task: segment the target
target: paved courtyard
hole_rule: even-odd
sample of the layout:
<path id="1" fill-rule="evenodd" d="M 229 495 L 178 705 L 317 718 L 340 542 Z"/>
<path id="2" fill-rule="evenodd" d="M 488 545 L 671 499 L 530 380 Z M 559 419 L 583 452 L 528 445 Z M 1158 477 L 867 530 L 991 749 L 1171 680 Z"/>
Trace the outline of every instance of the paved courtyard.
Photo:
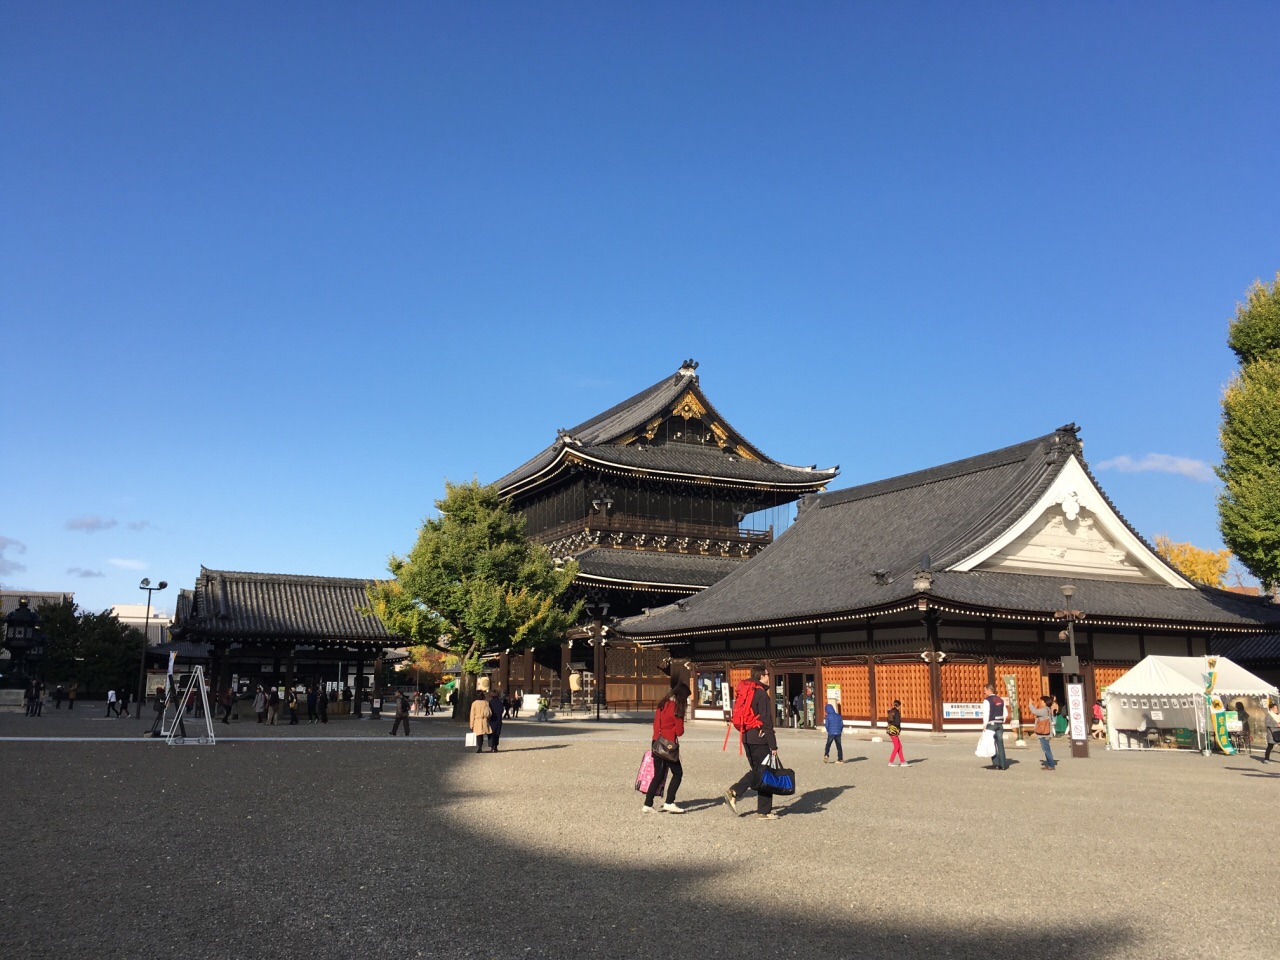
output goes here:
<path id="1" fill-rule="evenodd" d="M 0 713 L 0 814 L 7 862 L 0 883 L 0 943 L 5 957 L 360 958 L 873 958 L 1194 958 L 1277 956 L 1277 913 L 1271 909 L 1280 877 L 1270 839 L 1280 791 L 1280 764 L 1167 752 L 1063 756 L 1057 773 L 1041 772 L 1035 749 L 1011 750 L 1013 770 L 989 771 L 972 753 L 974 737 L 907 738 L 908 770 L 887 768 L 888 745 L 845 735 L 846 765 L 822 765 L 820 733 L 783 731 L 781 756 L 796 769 L 801 790 L 774 823 L 730 815 L 720 795 L 746 766 L 717 725 L 692 725 L 684 741 L 686 815 L 643 815 L 632 782 L 649 728 L 635 723 L 509 721 L 499 755 L 477 755 L 462 746 L 463 728 L 442 718 L 415 720 L 411 738 L 389 738 L 390 721 L 339 719 L 326 726 L 219 725 L 217 746 L 170 746 L 138 736 L 146 721 L 104 719 L 81 703 L 73 716 L 48 709 L 42 719 Z"/>

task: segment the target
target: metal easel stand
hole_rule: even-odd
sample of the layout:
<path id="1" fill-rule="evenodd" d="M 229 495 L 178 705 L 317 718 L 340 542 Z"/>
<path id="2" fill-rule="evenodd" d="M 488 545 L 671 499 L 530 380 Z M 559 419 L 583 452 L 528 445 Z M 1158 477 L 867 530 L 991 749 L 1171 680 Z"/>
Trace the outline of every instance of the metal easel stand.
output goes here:
<path id="1" fill-rule="evenodd" d="M 184 687 L 175 701 L 175 714 L 167 729 L 161 731 L 168 745 L 184 745 L 188 743 L 204 745 L 215 745 L 216 741 L 202 666 L 196 666 L 190 674 Z M 188 737 L 183 716 L 185 705 L 193 690 L 197 691 L 202 707 L 204 731 L 195 738 Z M 161 717 L 167 718 L 168 702 Z M 201 720 L 197 719 L 194 725 L 199 726 Z"/>

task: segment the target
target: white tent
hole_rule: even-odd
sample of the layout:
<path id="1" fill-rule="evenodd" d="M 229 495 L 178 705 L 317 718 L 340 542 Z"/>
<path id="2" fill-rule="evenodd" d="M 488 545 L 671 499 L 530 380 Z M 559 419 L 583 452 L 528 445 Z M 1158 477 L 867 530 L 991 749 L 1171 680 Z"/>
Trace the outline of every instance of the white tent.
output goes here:
<path id="1" fill-rule="evenodd" d="M 1210 695 L 1220 697 L 1230 709 L 1235 700 L 1254 700 L 1253 709 L 1258 712 L 1267 698 L 1280 698 L 1277 689 L 1226 658 L 1149 656 L 1106 688 L 1104 700 L 1107 713 L 1107 737 L 1112 750 L 1140 748 L 1159 742 L 1175 742 L 1179 745 L 1204 750 L 1208 748 L 1206 678 L 1210 671 L 1209 660 L 1215 660 L 1216 680 Z"/>

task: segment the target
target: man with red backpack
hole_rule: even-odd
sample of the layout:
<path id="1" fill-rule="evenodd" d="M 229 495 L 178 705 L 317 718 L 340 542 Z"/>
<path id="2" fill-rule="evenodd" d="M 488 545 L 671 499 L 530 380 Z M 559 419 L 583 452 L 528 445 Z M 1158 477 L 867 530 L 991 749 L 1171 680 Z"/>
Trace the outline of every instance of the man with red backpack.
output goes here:
<path id="1" fill-rule="evenodd" d="M 742 682 L 736 692 L 732 718 L 732 727 L 740 732 L 740 742 L 746 753 L 750 767 L 744 777 L 726 791 L 724 796 L 731 813 L 737 814 L 736 800 L 746 791 L 753 788 L 756 772 L 770 755 L 777 756 L 777 743 L 773 723 L 773 713 L 768 694 L 769 672 L 763 664 L 751 668 L 750 679 Z M 772 794 L 757 792 L 757 818 L 773 820 L 778 817 L 772 810 Z"/>

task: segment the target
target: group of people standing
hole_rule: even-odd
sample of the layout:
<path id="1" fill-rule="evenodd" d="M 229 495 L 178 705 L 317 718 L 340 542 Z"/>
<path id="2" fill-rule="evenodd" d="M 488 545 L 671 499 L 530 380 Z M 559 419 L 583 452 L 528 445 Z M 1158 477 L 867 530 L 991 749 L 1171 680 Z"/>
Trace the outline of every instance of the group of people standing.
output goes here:
<path id="1" fill-rule="evenodd" d="M 487 737 L 489 745 L 489 752 L 498 752 L 505 711 L 503 701 L 508 699 L 498 692 L 477 691 L 469 711 L 469 723 L 476 740 L 476 753 L 483 753 Z"/>

